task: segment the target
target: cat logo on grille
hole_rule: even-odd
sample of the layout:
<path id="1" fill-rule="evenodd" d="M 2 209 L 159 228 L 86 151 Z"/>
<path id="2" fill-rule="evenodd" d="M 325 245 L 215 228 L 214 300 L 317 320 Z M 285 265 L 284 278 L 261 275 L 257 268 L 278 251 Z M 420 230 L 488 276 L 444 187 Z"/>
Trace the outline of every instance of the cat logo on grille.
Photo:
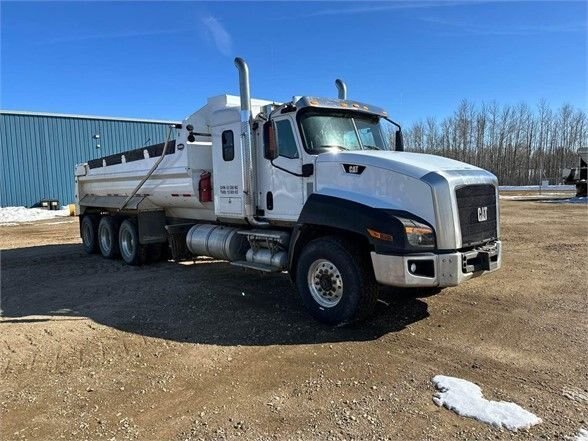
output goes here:
<path id="1" fill-rule="evenodd" d="M 478 207 L 477 212 L 477 214 L 478 222 L 482 222 L 487 221 L 488 216 L 487 215 L 487 207 L 485 206 L 483 207 Z"/>

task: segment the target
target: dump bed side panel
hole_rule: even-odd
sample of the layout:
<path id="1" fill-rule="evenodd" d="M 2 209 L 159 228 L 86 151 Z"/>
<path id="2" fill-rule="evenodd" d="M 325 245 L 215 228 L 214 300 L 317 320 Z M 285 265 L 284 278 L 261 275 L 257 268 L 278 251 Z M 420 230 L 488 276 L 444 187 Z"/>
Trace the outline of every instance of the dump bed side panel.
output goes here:
<path id="1" fill-rule="evenodd" d="M 168 216 L 208 220 L 214 220 L 214 206 L 213 202 L 203 203 L 199 202 L 198 186 L 202 173 L 212 171 L 211 143 L 178 143 L 174 140 L 169 143 L 164 158 L 148 180 L 143 185 L 137 193 L 138 196 L 144 196 L 149 205 L 160 207 L 165 210 Z M 77 188 L 76 201 L 81 202 L 80 211 L 84 210 L 84 197 L 90 194 L 95 202 L 96 197 L 125 197 L 131 194 L 135 188 L 156 162 L 160 159 L 165 145 L 162 143 L 92 160 L 76 169 Z"/>

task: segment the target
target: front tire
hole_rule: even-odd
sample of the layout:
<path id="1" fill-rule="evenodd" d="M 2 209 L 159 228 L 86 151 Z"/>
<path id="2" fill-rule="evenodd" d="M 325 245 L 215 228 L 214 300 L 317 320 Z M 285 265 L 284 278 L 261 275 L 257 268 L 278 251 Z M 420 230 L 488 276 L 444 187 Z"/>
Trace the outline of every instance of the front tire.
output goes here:
<path id="1" fill-rule="evenodd" d="M 98 227 L 98 242 L 100 251 L 103 257 L 110 259 L 114 259 L 119 255 L 118 234 L 118 222 L 112 216 L 103 216 L 100 221 Z"/>
<path id="2" fill-rule="evenodd" d="M 334 236 L 312 240 L 306 245 L 302 251 L 298 260 L 296 275 L 296 285 L 306 308 L 317 320 L 332 325 L 338 325 L 362 320 L 369 316 L 373 311 L 377 301 L 378 287 L 366 252 L 350 241 Z"/>

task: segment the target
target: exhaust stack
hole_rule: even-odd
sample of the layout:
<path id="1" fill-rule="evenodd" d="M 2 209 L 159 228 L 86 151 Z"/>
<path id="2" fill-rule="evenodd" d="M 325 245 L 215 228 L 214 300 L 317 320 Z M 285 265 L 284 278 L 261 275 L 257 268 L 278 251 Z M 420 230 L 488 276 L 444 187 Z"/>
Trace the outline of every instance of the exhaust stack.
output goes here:
<path id="1" fill-rule="evenodd" d="M 255 217 L 256 204 L 255 201 L 255 178 L 256 174 L 255 165 L 255 158 L 252 143 L 252 133 L 251 126 L 252 118 L 250 88 L 249 77 L 249 69 L 247 64 L 244 59 L 237 57 L 234 61 L 239 73 L 241 119 L 241 136 L 243 144 L 244 168 L 243 172 L 244 178 L 244 200 L 245 216 L 250 224 L 256 226 L 265 226 L 270 225 L 266 222 L 258 221 Z"/>
<path id="2" fill-rule="evenodd" d="M 251 101 L 250 92 L 249 73 L 249 69 L 247 63 L 241 58 L 237 56 L 234 61 L 239 73 L 240 100 L 241 112 L 241 121 L 243 122 L 245 114 L 243 113 L 248 112 L 247 119 L 248 124 L 251 117 Z"/>
<path id="3" fill-rule="evenodd" d="M 336 79 L 335 84 L 337 88 L 338 92 L 338 98 L 342 100 L 346 100 L 347 98 L 347 87 L 344 81 L 340 79 Z"/>

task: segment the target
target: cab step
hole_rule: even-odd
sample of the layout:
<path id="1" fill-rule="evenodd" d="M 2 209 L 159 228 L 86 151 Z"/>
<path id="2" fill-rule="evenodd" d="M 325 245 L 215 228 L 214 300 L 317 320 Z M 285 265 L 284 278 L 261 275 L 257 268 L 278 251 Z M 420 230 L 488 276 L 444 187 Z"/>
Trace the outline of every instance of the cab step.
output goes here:
<path id="1" fill-rule="evenodd" d="M 239 267 L 247 268 L 269 273 L 274 272 L 279 272 L 283 270 L 280 268 L 264 264 L 252 262 L 244 261 L 235 261 L 230 263 L 231 265 Z"/>
<path id="2" fill-rule="evenodd" d="M 286 231 L 278 230 L 271 230 L 253 229 L 251 230 L 244 230 L 238 231 L 238 234 L 246 236 L 250 241 L 257 242 L 261 241 L 275 243 L 286 247 L 289 243 L 290 237 L 290 233 Z"/>

